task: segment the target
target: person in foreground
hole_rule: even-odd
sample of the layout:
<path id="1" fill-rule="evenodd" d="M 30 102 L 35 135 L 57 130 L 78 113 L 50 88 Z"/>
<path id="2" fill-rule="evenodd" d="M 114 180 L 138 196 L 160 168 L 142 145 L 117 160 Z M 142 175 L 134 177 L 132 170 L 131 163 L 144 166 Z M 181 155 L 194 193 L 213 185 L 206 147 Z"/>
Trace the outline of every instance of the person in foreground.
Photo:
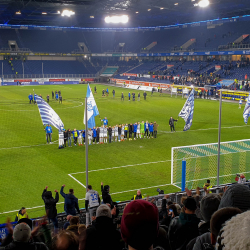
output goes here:
<path id="1" fill-rule="evenodd" d="M 121 223 L 121 234 L 123 239 L 128 245 L 128 250 L 154 250 L 153 245 L 156 241 L 158 235 L 159 229 L 159 217 L 158 208 L 153 204 L 147 201 L 143 200 L 134 200 L 127 205 L 124 210 Z M 157 247 L 157 249 L 163 249 L 158 247 Z"/>

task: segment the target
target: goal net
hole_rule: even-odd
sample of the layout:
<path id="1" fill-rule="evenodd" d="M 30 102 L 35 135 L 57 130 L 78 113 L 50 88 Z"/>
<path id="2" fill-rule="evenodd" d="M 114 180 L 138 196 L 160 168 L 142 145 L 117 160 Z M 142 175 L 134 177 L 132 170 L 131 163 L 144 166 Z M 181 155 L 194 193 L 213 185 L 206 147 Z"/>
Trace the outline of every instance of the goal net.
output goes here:
<path id="1" fill-rule="evenodd" d="M 182 172 L 182 161 L 185 157 L 186 163 L 186 186 L 190 189 L 195 189 L 197 186 L 202 187 L 208 178 L 213 186 L 217 184 L 217 171 L 218 149 L 218 143 L 208 144 L 192 145 L 180 147 L 172 147 L 171 154 L 171 184 L 181 188 Z M 225 142 L 221 142 L 220 151 L 220 160 L 219 183 L 224 184 L 231 183 L 235 181 L 236 174 L 244 173 L 247 179 L 250 179 L 247 173 L 250 173 L 250 139 L 245 140 L 231 141 Z"/>

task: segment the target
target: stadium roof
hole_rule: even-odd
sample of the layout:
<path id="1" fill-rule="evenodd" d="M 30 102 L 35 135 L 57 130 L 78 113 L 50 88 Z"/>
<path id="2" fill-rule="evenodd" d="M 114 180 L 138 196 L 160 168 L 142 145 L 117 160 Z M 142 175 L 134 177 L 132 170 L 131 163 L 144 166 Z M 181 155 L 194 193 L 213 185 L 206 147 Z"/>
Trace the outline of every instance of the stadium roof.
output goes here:
<path id="1" fill-rule="evenodd" d="M 87 27 L 117 27 L 117 25 L 104 24 L 104 16 L 111 15 L 127 14 L 130 19 L 128 24 L 119 25 L 121 27 L 135 27 L 156 26 L 177 24 L 198 21 L 220 18 L 246 15 L 250 14 L 250 0 L 210 0 L 210 5 L 206 8 L 202 8 L 193 5 L 200 0 L 82 0 L 0 0 L 0 24 L 43 25 L 64 26 Z M 70 17 L 62 17 L 57 11 L 61 12 L 65 9 L 75 11 L 75 15 Z M 22 14 L 15 14 L 19 12 Z"/>

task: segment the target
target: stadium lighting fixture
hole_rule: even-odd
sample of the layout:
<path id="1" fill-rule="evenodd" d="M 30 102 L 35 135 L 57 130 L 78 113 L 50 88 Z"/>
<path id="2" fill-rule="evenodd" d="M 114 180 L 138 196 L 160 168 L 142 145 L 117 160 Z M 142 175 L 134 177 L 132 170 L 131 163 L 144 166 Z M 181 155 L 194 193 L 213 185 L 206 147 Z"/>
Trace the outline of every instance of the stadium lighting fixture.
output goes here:
<path id="1" fill-rule="evenodd" d="M 94 18 L 94 16 L 90 16 L 90 18 Z"/>
<path id="2" fill-rule="evenodd" d="M 62 12 L 58 11 L 57 10 L 57 14 L 60 14 Z"/>
<path id="3" fill-rule="evenodd" d="M 69 17 L 76 14 L 74 13 L 76 12 L 74 12 L 70 10 L 63 10 L 63 13 L 62 11 L 61 16 L 65 16 Z"/>
<path id="4" fill-rule="evenodd" d="M 163 10 L 165 8 L 161 7 L 160 10 Z"/>
<path id="5" fill-rule="evenodd" d="M 151 9 L 148 9 L 148 11 L 151 11 Z"/>
<path id="6" fill-rule="evenodd" d="M 138 14 L 140 12 L 137 11 L 134 13 Z"/>
<path id="7" fill-rule="evenodd" d="M 47 15 L 47 12 L 42 12 L 42 15 Z"/>
<path id="8" fill-rule="evenodd" d="M 18 11 L 14 13 L 20 15 L 21 13 L 21 11 Z"/>
<path id="9" fill-rule="evenodd" d="M 207 7 L 209 4 L 209 0 L 201 0 L 200 2 L 199 0 L 198 6 L 201 7 Z"/>
<path id="10" fill-rule="evenodd" d="M 123 15 L 121 16 L 109 16 L 105 17 L 105 22 L 108 23 L 113 23 L 115 24 L 120 23 L 124 23 L 124 24 L 128 22 L 129 19 L 127 15 Z"/>
<path id="11" fill-rule="evenodd" d="M 179 4 L 177 3 L 173 4 L 177 6 Z"/>

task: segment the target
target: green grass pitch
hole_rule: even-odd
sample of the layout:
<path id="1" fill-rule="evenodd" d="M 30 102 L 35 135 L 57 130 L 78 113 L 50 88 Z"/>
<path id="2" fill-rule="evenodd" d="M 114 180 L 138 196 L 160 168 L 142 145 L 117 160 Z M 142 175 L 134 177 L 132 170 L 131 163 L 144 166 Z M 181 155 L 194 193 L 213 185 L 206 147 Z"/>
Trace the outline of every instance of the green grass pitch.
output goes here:
<path id="1" fill-rule="evenodd" d="M 45 134 L 37 106 L 29 103 L 28 96 L 35 89 L 36 94 L 41 94 L 44 98 L 54 90 L 62 90 L 63 105 L 51 99 L 50 105 L 58 114 L 64 123 L 66 129 L 71 128 L 83 129 L 84 99 L 86 95 L 87 85 L 62 85 L 58 86 L 8 86 L 0 87 L 0 129 L 1 133 L 0 156 L 0 178 L 1 182 L 0 189 L 0 222 L 4 222 L 6 217 L 10 216 L 13 220 L 16 212 L 11 212 L 19 209 L 23 206 L 27 207 L 30 217 L 42 216 L 44 212 L 44 205 L 41 196 L 44 187 L 48 185 L 50 190 L 59 190 L 62 184 L 66 185 L 66 191 L 70 188 L 74 188 L 76 197 L 80 199 L 80 208 L 84 207 L 85 188 L 67 174 L 70 174 L 80 182 L 85 184 L 85 173 L 77 173 L 85 171 L 85 147 L 76 146 L 58 150 L 58 143 L 46 145 Z M 161 97 L 157 92 L 152 95 L 148 92 L 147 101 L 143 100 L 141 91 L 141 101 L 128 101 L 127 93 L 133 91 L 128 89 L 109 87 L 109 91 L 116 90 L 116 97 L 112 99 L 112 93 L 107 97 L 101 97 L 101 90 L 107 86 L 96 84 L 98 93 L 94 95 L 101 118 L 107 117 L 111 126 L 121 123 L 132 123 L 144 120 L 155 121 L 159 124 L 158 138 L 89 146 L 89 182 L 95 190 L 100 191 L 100 181 L 110 185 L 113 200 L 119 201 L 131 199 L 137 189 L 141 188 L 144 195 L 157 195 L 156 189 L 158 186 L 166 192 L 179 191 L 176 187 L 170 185 L 170 169 L 171 147 L 217 142 L 218 136 L 219 101 L 195 99 L 193 123 L 191 130 L 183 133 L 184 121 L 180 118 L 176 126 L 177 133 L 170 133 L 168 122 L 170 116 L 177 117 L 186 100 L 181 98 L 165 94 Z M 222 132 L 221 137 L 222 141 L 240 140 L 248 138 L 249 127 L 244 124 L 242 115 L 243 109 L 238 110 L 238 103 L 224 102 L 222 109 Z M 53 141 L 58 140 L 57 130 L 53 128 Z M 63 211 L 63 203 L 59 203 L 58 208 L 59 213 Z M 125 101 L 120 101 L 121 92 L 125 93 Z M 96 116 L 96 125 L 100 126 L 100 119 Z M 59 202 L 64 202 L 62 197 L 60 196 Z M 96 85 L 91 83 L 92 88 Z"/>

